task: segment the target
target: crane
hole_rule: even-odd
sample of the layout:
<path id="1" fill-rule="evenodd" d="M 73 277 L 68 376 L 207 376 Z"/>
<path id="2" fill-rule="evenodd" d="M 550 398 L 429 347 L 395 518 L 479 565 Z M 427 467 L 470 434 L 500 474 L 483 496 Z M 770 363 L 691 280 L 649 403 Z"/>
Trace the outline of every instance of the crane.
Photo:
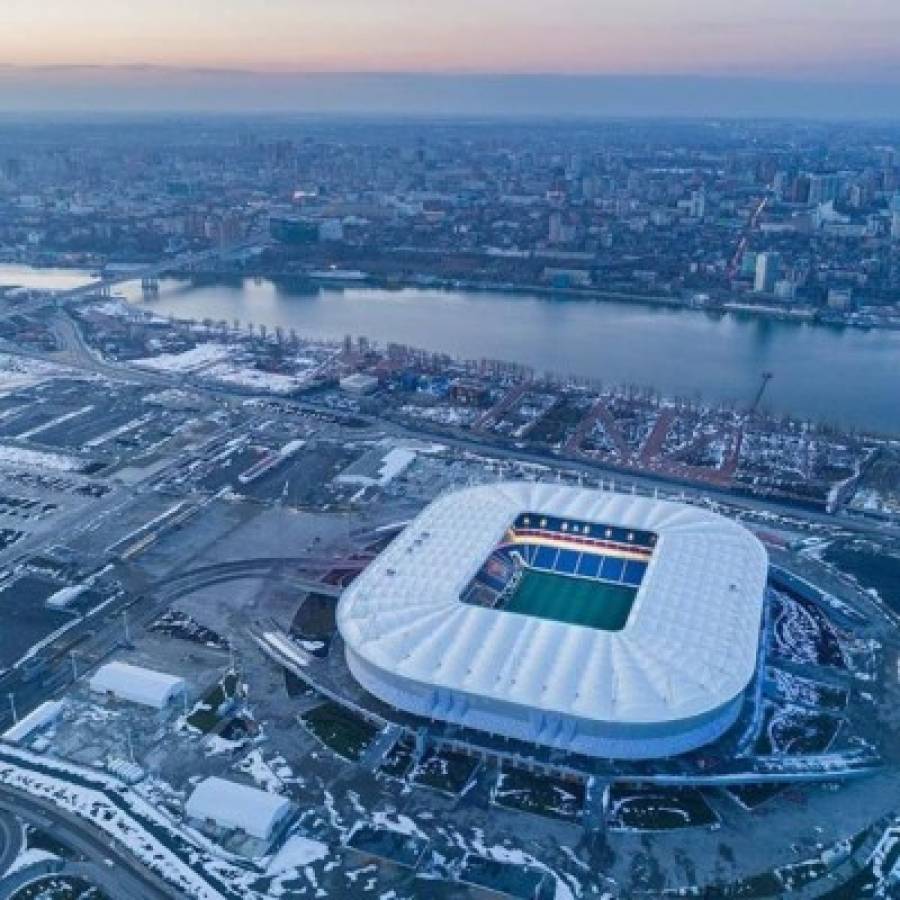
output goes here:
<path id="1" fill-rule="evenodd" d="M 756 411 L 769 383 L 773 377 L 773 373 L 769 371 L 762 372 L 761 382 L 753 401 L 749 409 L 748 415 L 753 415 Z"/>

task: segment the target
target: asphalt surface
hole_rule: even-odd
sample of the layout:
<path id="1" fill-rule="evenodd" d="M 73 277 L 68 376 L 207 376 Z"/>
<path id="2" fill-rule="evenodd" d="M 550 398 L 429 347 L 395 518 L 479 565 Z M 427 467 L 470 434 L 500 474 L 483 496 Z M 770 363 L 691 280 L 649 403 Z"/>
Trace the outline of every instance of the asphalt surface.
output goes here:
<path id="1" fill-rule="evenodd" d="M 13 813 L 44 828 L 50 826 L 57 837 L 96 865 L 100 886 L 112 896 L 140 900 L 178 896 L 160 878 L 144 868 L 125 848 L 110 844 L 106 836 L 88 823 L 29 795 L 0 786 L 0 873 L 21 849 L 21 831 L 15 834 Z M 405 426 L 379 417 L 361 416 L 357 417 L 395 437 L 434 439 L 444 444 L 494 458 L 559 467 L 650 491 L 660 488 L 689 497 L 708 497 L 751 511 L 772 513 L 869 534 L 899 533 L 899 528 L 875 522 L 821 513 L 784 504 L 750 498 L 708 485 L 692 486 L 655 473 L 633 474 L 588 461 L 564 459 L 497 444 L 469 435 L 448 436 L 443 433 Z M 311 581 L 306 586 L 298 561 L 268 559 L 215 565 L 182 574 L 161 590 L 153 603 L 145 603 L 129 611 L 133 626 L 139 630 L 181 595 L 208 584 L 244 577 L 291 577 L 299 586 L 322 588 Z M 239 399 L 247 393 L 210 387 L 179 376 L 139 371 L 125 364 L 106 362 L 87 345 L 76 323 L 62 310 L 54 318 L 54 328 L 64 348 L 63 354 L 27 354 L 66 363 L 107 377 L 156 385 L 189 384 L 201 393 L 227 401 Z M 26 683 L 17 672 L 13 679 L 0 678 L 0 695 L 14 689 L 21 713 L 69 683 L 71 662 L 65 654 L 36 679 Z M 121 610 L 133 602 L 133 597 L 112 605 L 95 618 L 89 616 L 81 627 L 92 664 L 122 642 Z M 98 512 L 112 515 L 125 498 L 118 491 L 101 501 Z M 325 408 L 307 402 L 282 400 L 300 411 L 329 412 Z"/>
<path id="2" fill-rule="evenodd" d="M 7 871 L 17 856 L 22 846 L 22 827 L 15 817 L 5 810 L 0 809 L 0 876 Z"/>
<path id="3" fill-rule="evenodd" d="M 22 792 L 0 785 L 0 810 L 8 814 L 14 813 L 21 819 L 43 829 L 51 828 L 55 837 L 74 851 L 93 861 L 109 873 L 102 886 L 114 900 L 171 900 L 179 895 L 159 877 L 145 868 L 125 849 L 121 848 L 84 821 L 62 810 L 50 802 L 41 801 Z"/>
<path id="4" fill-rule="evenodd" d="M 219 563 L 180 572 L 157 583 L 148 584 L 149 597 L 137 598 L 130 594 L 106 606 L 101 612 L 89 614 L 69 630 L 66 636 L 74 651 L 76 669 L 95 665 L 125 643 L 122 613 L 127 610 L 130 630 L 137 631 L 144 629 L 179 598 L 211 585 L 253 578 L 286 581 L 299 590 L 312 590 L 337 596 L 341 589 L 321 582 L 316 576 L 305 574 L 311 570 L 326 570 L 329 562 L 319 557 L 249 559 Z M 19 715 L 23 715 L 71 683 L 72 677 L 72 658 L 67 652 L 48 660 L 38 675 L 31 677 L 23 670 L 10 670 L 0 677 L 0 695 L 14 694 Z M 10 714 L 5 706 L 0 705 L 0 729 L 7 727 Z"/>

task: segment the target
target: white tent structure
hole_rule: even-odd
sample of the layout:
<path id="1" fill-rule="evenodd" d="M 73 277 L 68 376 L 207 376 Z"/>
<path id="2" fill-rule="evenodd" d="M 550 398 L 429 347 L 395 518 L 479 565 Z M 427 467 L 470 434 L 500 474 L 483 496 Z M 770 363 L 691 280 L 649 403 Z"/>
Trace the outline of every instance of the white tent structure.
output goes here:
<path id="1" fill-rule="evenodd" d="M 90 679 L 90 689 L 96 693 L 114 696 L 119 699 L 161 710 L 171 703 L 174 698 L 185 694 L 186 686 L 183 679 L 169 674 L 117 661 L 113 661 L 101 667 Z"/>
<path id="2" fill-rule="evenodd" d="M 200 822 L 209 823 L 224 829 L 236 829 L 261 840 L 269 841 L 291 810 L 291 802 L 279 795 L 217 777 L 209 777 L 198 783 L 186 804 L 185 810 L 188 817 Z"/>
<path id="3" fill-rule="evenodd" d="M 552 484 L 509 482 L 474 487 L 445 495 L 426 508 L 341 596 L 337 618 L 348 665 L 357 681 L 379 699 L 406 712 L 575 753 L 618 758 L 653 758 L 683 753 L 716 739 L 735 722 L 743 702 L 743 693 L 755 674 L 768 561 L 763 545 L 740 524 L 700 508 L 648 498 Z M 657 540 L 623 629 L 610 632 L 461 601 L 461 594 L 520 514 L 590 524 L 591 534 L 610 526 L 653 533 Z"/>
<path id="4" fill-rule="evenodd" d="M 3 733 L 2 739 L 9 743 L 18 744 L 26 740 L 39 731 L 55 723 L 64 709 L 65 701 L 61 700 L 49 700 L 42 703 Z"/>

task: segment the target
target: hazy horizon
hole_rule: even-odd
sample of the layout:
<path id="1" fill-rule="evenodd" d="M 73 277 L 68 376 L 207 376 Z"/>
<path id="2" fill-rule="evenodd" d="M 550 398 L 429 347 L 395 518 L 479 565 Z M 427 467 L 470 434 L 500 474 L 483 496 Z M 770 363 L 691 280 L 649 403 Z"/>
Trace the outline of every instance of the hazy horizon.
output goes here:
<path id="1" fill-rule="evenodd" d="M 0 113 L 259 113 L 512 118 L 619 118 L 623 117 L 869 119 L 900 118 L 900 87 L 889 82 L 830 82 L 796 78 L 759 78 L 689 75 L 607 75 L 395 72 L 266 72 L 136 64 L 124 66 L 0 66 Z"/>
<path id="2" fill-rule="evenodd" d="M 460 0 L 453 4 L 392 0 L 343 0 L 325 5 L 317 0 L 158 0 L 151 6 L 114 0 L 5 0 L 0 7 L 0 111 L 92 111 L 263 112 L 461 116 L 591 116 L 891 118 L 900 116 L 900 12 L 896 0 L 751 0 L 739 5 L 710 0 L 609 0 L 560 0 L 552 5 L 540 0 Z"/>

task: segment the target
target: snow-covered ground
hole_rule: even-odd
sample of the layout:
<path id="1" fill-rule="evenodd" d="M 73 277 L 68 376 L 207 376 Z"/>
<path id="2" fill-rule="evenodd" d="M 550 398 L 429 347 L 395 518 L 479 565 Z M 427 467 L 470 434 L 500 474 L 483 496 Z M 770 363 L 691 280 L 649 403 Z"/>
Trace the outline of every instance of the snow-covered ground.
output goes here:
<path id="1" fill-rule="evenodd" d="M 327 857 L 329 852 L 328 847 L 320 841 L 295 834 L 291 836 L 271 859 L 266 870 L 267 874 L 273 875 L 308 865 Z"/>
<path id="2" fill-rule="evenodd" d="M 172 843 L 188 844 L 186 837 L 179 834 L 175 826 L 147 803 L 114 779 L 103 777 L 69 764 L 45 759 L 23 751 L 10 750 L 4 750 L 5 759 L 0 764 L 0 782 L 49 802 L 71 814 L 88 821 L 105 832 L 144 864 L 178 889 L 181 894 L 201 900 L 222 900 L 224 895 L 203 878 L 169 846 L 149 831 L 134 814 L 130 814 L 124 806 L 172 837 Z M 192 848 L 192 856 L 199 861 L 201 855 L 196 848 Z M 120 803 L 114 802 L 112 796 L 121 798 Z M 11 755 L 20 762 L 8 761 Z"/>
<path id="3" fill-rule="evenodd" d="M 70 472 L 77 471 L 83 466 L 82 462 L 72 456 L 49 452 L 38 451 L 7 445 L 0 445 L 0 465 L 8 465 L 41 469 L 45 471 L 49 470 L 55 472 Z"/>
<path id="4" fill-rule="evenodd" d="M 268 372 L 248 367 L 235 366 L 223 363 L 209 367 L 203 374 L 206 377 L 223 383 L 276 394 L 288 394 L 300 388 L 304 384 L 305 378 L 297 376 Z"/>
<path id="5" fill-rule="evenodd" d="M 133 360 L 131 365 L 147 369 L 175 374 L 186 374 L 242 388 L 280 395 L 288 394 L 304 386 L 311 374 L 317 371 L 316 363 L 306 358 L 297 358 L 292 361 L 297 370 L 294 374 L 268 372 L 256 367 L 251 356 L 240 345 L 209 342 L 179 353 L 164 353 L 156 356 Z"/>
<path id="6" fill-rule="evenodd" d="M 47 851 L 36 848 L 26 848 L 21 851 L 5 873 L 0 872 L 0 877 L 8 877 L 30 866 L 36 865 L 40 863 L 49 862 L 59 859 Z"/>
<path id="7" fill-rule="evenodd" d="M 26 358 L 0 352 L 0 394 L 32 386 L 53 377 L 78 377 L 79 374 L 68 368 L 40 360 Z"/>
<path id="8" fill-rule="evenodd" d="M 204 343 L 189 350 L 178 353 L 166 353 L 151 357 L 133 360 L 132 365 L 142 368 L 172 373 L 191 374 L 196 373 L 215 363 L 229 360 L 234 352 L 233 348 L 223 344 L 215 343 Z"/>

